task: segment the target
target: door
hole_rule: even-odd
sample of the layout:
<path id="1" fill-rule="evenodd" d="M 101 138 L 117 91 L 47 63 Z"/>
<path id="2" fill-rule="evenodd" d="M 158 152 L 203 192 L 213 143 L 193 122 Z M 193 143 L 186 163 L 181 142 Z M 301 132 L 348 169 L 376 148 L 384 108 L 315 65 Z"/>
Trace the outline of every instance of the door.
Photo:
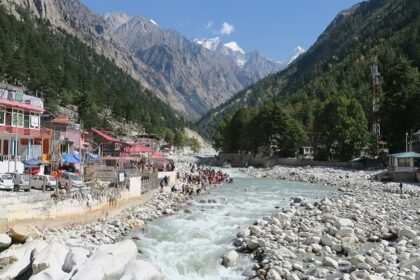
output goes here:
<path id="1" fill-rule="evenodd" d="M 9 155 L 9 140 L 4 140 L 3 143 L 3 155 Z"/>

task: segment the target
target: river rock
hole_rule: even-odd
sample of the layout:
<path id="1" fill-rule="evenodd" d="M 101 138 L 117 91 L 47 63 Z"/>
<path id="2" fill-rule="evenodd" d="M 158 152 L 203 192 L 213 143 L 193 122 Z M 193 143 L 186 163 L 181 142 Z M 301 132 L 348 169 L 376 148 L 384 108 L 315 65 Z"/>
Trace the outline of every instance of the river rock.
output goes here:
<path id="1" fill-rule="evenodd" d="M 283 258 L 295 259 L 298 257 L 292 251 L 287 248 L 283 246 L 282 245 L 279 249 L 275 250 L 275 254 Z"/>
<path id="2" fill-rule="evenodd" d="M 246 244 L 248 249 L 252 250 L 250 251 L 257 249 L 259 245 L 258 240 L 255 238 L 246 238 L 245 241 Z"/>
<path id="3" fill-rule="evenodd" d="M 32 240 L 34 241 L 29 241 L 24 244 L 13 245 L 6 250 L 0 253 L 0 264 L 6 265 L 0 272 L 0 279 L 14 279 L 29 267 L 31 263 L 31 256 L 38 251 L 42 250 L 48 244 L 44 241 L 40 240 Z"/>
<path id="4" fill-rule="evenodd" d="M 6 234 L 0 234 L 0 250 L 7 248 L 11 245 L 12 240 L 10 236 Z"/>
<path id="5" fill-rule="evenodd" d="M 53 267 L 58 270 L 61 270 L 65 260 L 67 254 L 69 250 L 63 243 L 58 241 L 54 241 L 41 250 L 36 252 L 33 256 L 32 266 L 33 274 L 37 274 L 41 271 L 50 267 Z"/>
<path id="6" fill-rule="evenodd" d="M 407 237 L 409 239 L 414 239 L 417 235 L 417 234 L 414 230 L 406 228 L 402 229 L 399 233 L 399 237 Z"/>
<path id="7" fill-rule="evenodd" d="M 302 196 L 298 196 L 293 198 L 293 203 L 299 203 L 303 202 L 304 198 Z"/>
<path id="8" fill-rule="evenodd" d="M 14 241 L 22 243 L 26 241 L 28 238 L 35 239 L 39 236 L 39 232 L 36 228 L 29 224 L 20 224 L 12 227 L 9 231 L 9 235 Z"/>
<path id="9" fill-rule="evenodd" d="M 155 267 L 151 264 L 147 262 L 140 260 L 132 260 L 127 266 L 124 271 L 124 273 L 120 279 L 121 280 L 163 280 L 164 278 L 163 274 Z"/>
<path id="10" fill-rule="evenodd" d="M 365 261 L 365 257 L 361 255 L 356 255 L 352 257 L 351 260 L 350 260 L 353 265 L 356 266 L 360 263 L 364 263 Z"/>
<path id="11" fill-rule="evenodd" d="M 237 252 L 234 250 L 233 250 L 226 252 L 223 256 L 222 265 L 224 265 L 226 267 L 232 267 L 236 265 L 238 257 L 239 257 Z"/>
<path id="12" fill-rule="evenodd" d="M 257 226 L 253 225 L 254 226 L 250 226 L 249 228 L 251 232 L 253 235 L 257 235 L 258 236 L 263 234 L 265 232 L 262 230 Z"/>
<path id="13" fill-rule="evenodd" d="M 128 263 L 135 259 L 137 255 L 137 248 L 135 244 L 132 240 L 125 240 L 112 245 L 104 245 L 100 246 L 91 258 L 80 267 L 72 278 L 72 280 L 99 279 L 103 279 L 116 278 L 120 277 Z"/>
<path id="14" fill-rule="evenodd" d="M 143 228 L 145 224 L 144 221 L 141 220 L 136 218 L 133 218 L 128 220 L 127 221 L 126 223 L 132 228 L 130 229 L 139 229 Z"/>
<path id="15" fill-rule="evenodd" d="M 330 247 L 334 245 L 335 241 L 331 236 L 327 234 L 323 234 L 321 238 L 321 243 L 326 246 L 329 246 Z"/>
<path id="16" fill-rule="evenodd" d="M 350 237 L 354 236 L 354 232 L 353 228 L 347 227 L 342 227 L 337 231 L 337 235 L 339 235 L 341 237 Z"/>
<path id="17" fill-rule="evenodd" d="M 332 267 L 337 269 L 338 267 L 338 262 L 335 260 L 329 257 L 324 257 L 322 261 L 322 264 L 327 267 Z"/>
<path id="18" fill-rule="evenodd" d="M 354 226 L 354 222 L 347 218 L 339 218 L 335 223 L 334 225 L 339 229 L 343 227 L 348 227 L 353 228 Z"/>

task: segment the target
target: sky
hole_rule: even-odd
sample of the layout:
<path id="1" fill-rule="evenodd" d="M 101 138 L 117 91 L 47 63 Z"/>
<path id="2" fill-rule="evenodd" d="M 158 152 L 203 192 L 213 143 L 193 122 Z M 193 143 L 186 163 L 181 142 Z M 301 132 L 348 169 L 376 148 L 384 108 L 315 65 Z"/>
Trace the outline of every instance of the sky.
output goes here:
<path id="1" fill-rule="evenodd" d="M 120 11 L 132 16 L 142 16 L 155 21 L 161 28 L 174 29 L 190 39 L 197 38 L 207 38 L 220 37 L 224 43 L 235 41 L 247 52 L 257 50 L 265 56 L 278 61 L 286 60 L 297 46 L 301 46 L 306 50 L 315 42 L 317 38 L 340 11 L 348 8 L 361 0 L 80 0 L 94 11 L 102 15 L 111 11 Z"/>

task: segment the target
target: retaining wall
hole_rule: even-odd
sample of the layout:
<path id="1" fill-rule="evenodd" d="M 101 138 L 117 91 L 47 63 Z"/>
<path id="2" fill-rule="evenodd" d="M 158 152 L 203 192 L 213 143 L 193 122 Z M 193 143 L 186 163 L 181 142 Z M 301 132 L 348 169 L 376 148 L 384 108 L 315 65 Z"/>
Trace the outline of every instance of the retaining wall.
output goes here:
<path id="1" fill-rule="evenodd" d="M 76 222 L 80 218 L 93 213 L 97 215 L 103 214 L 111 208 L 115 208 L 127 201 L 135 200 L 142 197 L 142 184 L 141 177 L 134 177 L 130 179 L 130 188 L 113 193 L 114 195 L 107 194 L 93 198 L 86 198 L 58 200 L 54 200 L 51 196 L 52 192 L 37 192 L 33 191 L 28 193 L 0 192 L 0 229 L 7 228 L 15 224 L 26 222 L 30 223 L 45 220 L 50 220 L 71 219 Z"/>

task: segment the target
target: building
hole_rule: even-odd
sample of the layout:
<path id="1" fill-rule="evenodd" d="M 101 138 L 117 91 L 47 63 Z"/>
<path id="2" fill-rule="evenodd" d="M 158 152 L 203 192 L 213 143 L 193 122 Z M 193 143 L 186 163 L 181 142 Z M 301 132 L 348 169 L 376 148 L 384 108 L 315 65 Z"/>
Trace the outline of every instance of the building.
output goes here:
<path id="1" fill-rule="evenodd" d="M 392 154 L 387 157 L 389 157 L 388 172 L 391 176 L 394 181 L 412 181 L 419 180 L 420 178 L 418 178 L 420 169 L 420 153 L 412 152 L 406 152 L 402 153 Z"/>
<path id="2" fill-rule="evenodd" d="M 415 152 L 420 153 L 420 130 L 418 131 L 412 135 L 411 150 Z"/>
<path id="3" fill-rule="evenodd" d="M 42 115 L 41 120 L 44 126 L 52 130 L 53 135 L 52 136 L 50 153 L 53 161 L 58 161 L 60 155 L 64 153 L 69 154 L 76 152 L 80 152 L 81 148 L 81 134 L 80 125 L 70 121 L 68 117 L 64 116 L 58 116 L 53 114 L 49 112 L 46 112 Z"/>
<path id="4" fill-rule="evenodd" d="M 143 135 L 139 135 L 136 140 L 135 143 L 145 147 L 147 147 L 151 148 L 155 150 L 159 150 L 161 146 L 165 144 L 166 143 L 163 138 L 159 137 L 158 135 L 152 134 L 141 134 Z"/>
<path id="5" fill-rule="evenodd" d="M 0 172 L 6 172 L 3 162 L 7 162 L 9 172 L 12 168 L 21 172 L 22 167 L 18 168 L 18 162 L 29 159 L 48 160 L 50 140 L 52 135 L 51 130 L 41 127 L 40 116 L 44 110 L 43 100 L 37 97 L 25 94 L 26 89 L 5 84 L 0 83 L 0 154 L 2 161 L 0 168 Z M 9 161 L 14 162 L 14 165 L 8 162 Z"/>

